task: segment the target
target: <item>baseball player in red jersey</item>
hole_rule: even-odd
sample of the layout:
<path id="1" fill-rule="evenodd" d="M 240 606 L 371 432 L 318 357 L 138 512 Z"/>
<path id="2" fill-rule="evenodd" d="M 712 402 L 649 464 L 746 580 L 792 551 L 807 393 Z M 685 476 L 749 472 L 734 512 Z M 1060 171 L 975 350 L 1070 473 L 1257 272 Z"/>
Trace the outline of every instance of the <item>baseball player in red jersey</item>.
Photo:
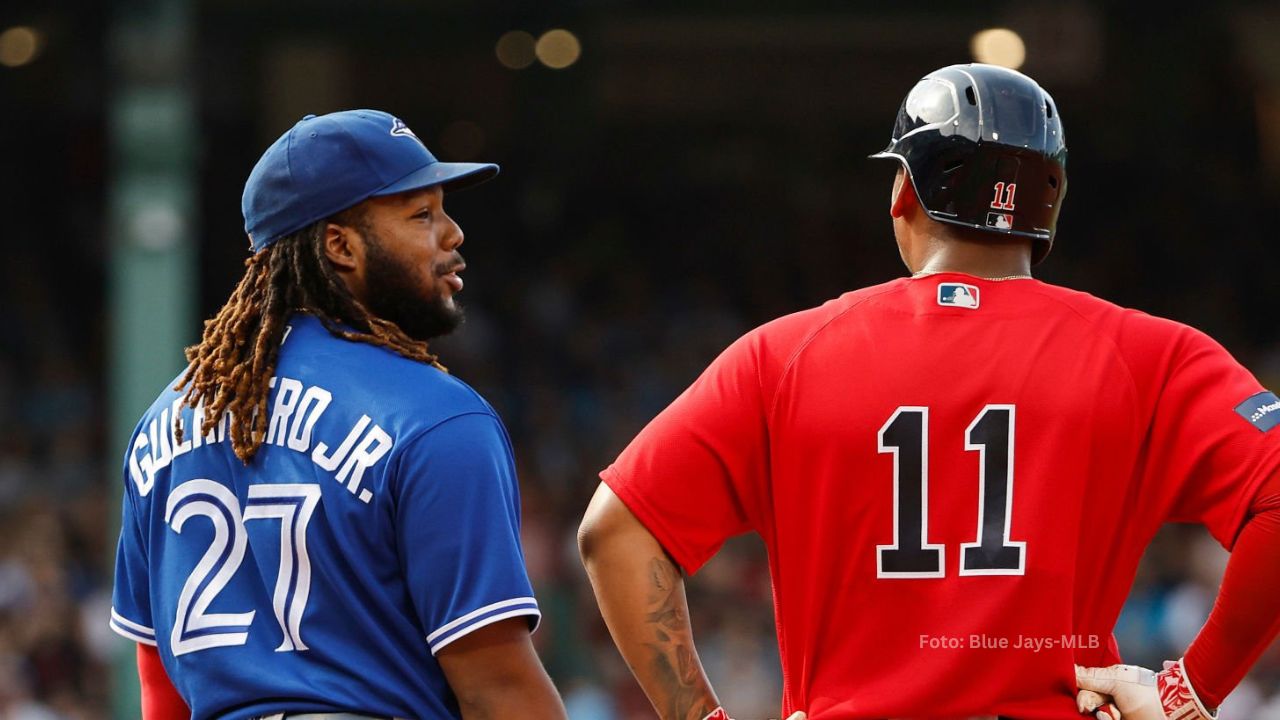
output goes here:
<path id="1" fill-rule="evenodd" d="M 1280 629 L 1280 404 L 1215 341 L 1192 328 L 1035 280 L 1029 270 L 1048 253 L 1066 184 L 1064 135 L 1057 105 L 1033 80 L 1009 69 L 963 64 L 930 73 L 906 96 L 886 156 L 900 163 L 889 203 L 895 235 L 910 276 L 856 291 L 757 328 L 734 343 L 606 468 L 578 535 L 584 561 L 613 638 L 662 718 L 696 719 L 722 709 L 699 664 L 688 619 L 682 573 L 694 574 L 730 536 L 756 531 L 768 548 L 784 684 L 782 712 L 805 711 L 811 719 L 997 717 L 1021 720 L 1067 720 L 1112 699 L 1131 720 L 1208 718 Z M 1233 554 L 1212 616 L 1185 656 L 1159 673 L 1123 665 L 1111 632 L 1144 550 L 1159 527 L 1169 521 L 1201 523 Z"/>

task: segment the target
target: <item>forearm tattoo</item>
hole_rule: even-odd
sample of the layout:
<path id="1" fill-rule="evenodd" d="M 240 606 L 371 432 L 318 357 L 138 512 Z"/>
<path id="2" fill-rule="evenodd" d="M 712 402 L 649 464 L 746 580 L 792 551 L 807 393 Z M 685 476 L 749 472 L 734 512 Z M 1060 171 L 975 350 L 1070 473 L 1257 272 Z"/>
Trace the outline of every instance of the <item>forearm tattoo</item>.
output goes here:
<path id="1" fill-rule="evenodd" d="M 666 556 L 652 558 L 649 565 L 649 585 L 646 600 L 646 620 L 655 641 L 645 644 L 651 650 L 650 674 L 657 686 L 658 695 L 651 697 L 663 720 L 700 720 L 716 708 L 707 701 L 702 676 L 702 670 L 693 646 L 686 602 L 680 590 L 680 572 Z"/>

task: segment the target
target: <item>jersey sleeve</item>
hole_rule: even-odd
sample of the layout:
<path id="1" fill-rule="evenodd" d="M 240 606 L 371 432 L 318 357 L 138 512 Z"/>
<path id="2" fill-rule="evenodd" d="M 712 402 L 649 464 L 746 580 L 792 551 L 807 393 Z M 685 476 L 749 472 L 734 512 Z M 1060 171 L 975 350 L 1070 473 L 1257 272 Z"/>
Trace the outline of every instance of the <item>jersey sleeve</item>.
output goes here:
<path id="1" fill-rule="evenodd" d="M 645 427 L 600 477 L 687 573 L 695 573 L 729 537 L 751 530 L 759 495 L 768 475 L 768 450 L 765 403 L 760 380 L 760 350 L 758 334 L 754 331 L 732 344 L 706 369 L 700 377 Z"/>
<path id="2" fill-rule="evenodd" d="M 398 550 L 411 597 L 433 654 L 474 630 L 507 618 L 527 616 L 532 630 L 541 616 L 526 571 L 520 539 L 519 497 L 514 462 L 506 433 L 496 417 L 483 412 L 454 416 L 411 440 L 398 459 L 395 520 Z"/>
<path id="3" fill-rule="evenodd" d="M 127 481 L 123 495 L 121 528 L 117 551 L 111 614 L 109 624 L 115 632 L 128 639 L 144 644 L 153 646 L 157 645 L 150 604 L 149 583 L 146 548 L 135 506 L 135 499 Z"/>
<path id="4" fill-rule="evenodd" d="M 1199 331 L 1180 326 L 1163 385 L 1156 400 L 1149 438 L 1151 452 L 1145 480 L 1148 487 L 1168 488 L 1169 521 L 1202 523 L 1224 547 L 1231 548 L 1245 520 L 1249 504 L 1261 483 L 1280 467 L 1280 403 L 1220 345 Z"/>

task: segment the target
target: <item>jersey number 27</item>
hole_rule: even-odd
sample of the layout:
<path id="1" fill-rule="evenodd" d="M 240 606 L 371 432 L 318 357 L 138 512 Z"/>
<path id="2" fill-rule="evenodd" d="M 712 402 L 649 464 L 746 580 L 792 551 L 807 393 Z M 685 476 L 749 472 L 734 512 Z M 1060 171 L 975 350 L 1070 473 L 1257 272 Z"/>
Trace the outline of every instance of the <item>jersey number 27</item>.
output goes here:
<path id="1" fill-rule="evenodd" d="M 306 540 L 307 526 L 323 492 L 317 484 L 258 484 L 248 486 L 247 501 L 243 513 L 236 495 L 224 485 L 209 479 L 192 479 L 176 487 L 168 498 L 165 519 L 174 532 L 181 534 L 188 519 L 198 516 L 208 519 L 214 531 L 211 543 L 188 577 L 180 592 L 171 639 L 171 650 L 175 656 L 204 649 L 245 644 L 255 611 L 232 613 L 209 613 L 209 607 L 234 576 L 243 561 L 248 540 L 245 523 L 254 520 L 278 519 L 280 523 L 280 551 L 279 568 L 273 596 L 273 610 L 284 637 L 276 652 L 307 650 L 301 636 L 301 621 L 308 601 L 311 583 L 311 570 Z"/>
<path id="2" fill-rule="evenodd" d="M 939 578 L 945 576 L 945 546 L 928 543 L 928 507 L 929 407 L 903 406 L 897 409 L 878 432 L 879 453 L 892 453 L 894 460 L 894 532 L 892 545 L 877 545 L 877 576 L 883 578 Z M 1023 575 L 1025 570 L 1026 543 L 1010 541 L 1010 527 L 1014 482 L 1014 432 L 1016 409 L 1014 405 L 992 404 L 984 407 L 965 431 L 965 450 L 980 452 L 976 540 L 961 545 L 960 575 Z"/>

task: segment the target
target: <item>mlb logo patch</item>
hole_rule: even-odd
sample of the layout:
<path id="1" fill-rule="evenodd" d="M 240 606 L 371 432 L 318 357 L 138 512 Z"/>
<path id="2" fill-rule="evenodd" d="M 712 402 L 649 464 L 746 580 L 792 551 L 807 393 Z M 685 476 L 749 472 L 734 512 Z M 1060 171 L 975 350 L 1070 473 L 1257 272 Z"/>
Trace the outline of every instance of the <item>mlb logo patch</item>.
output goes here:
<path id="1" fill-rule="evenodd" d="M 939 305 L 951 307 L 961 307 L 971 309 L 978 308 L 980 299 L 979 288 L 972 285 L 960 283 L 941 283 L 938 287 L 937 301 Z"/>
<path id="2" fill-rule="evenodd" d="M 987 226 L 997 229 L 1004 230 L 1009 230 L 1013 228 L 1013 218 L 1012 214 L 1004 213 L 989 212 L 987 218 Z"/>
<path id="3" fill-rule="evenodd" d="M 1248 398 L 1234 409 L 1238 414 L 1262 432 L 1266 432 L 1280 425 L 1280 399 L 1273 393 L 1265 391 Z"/>

